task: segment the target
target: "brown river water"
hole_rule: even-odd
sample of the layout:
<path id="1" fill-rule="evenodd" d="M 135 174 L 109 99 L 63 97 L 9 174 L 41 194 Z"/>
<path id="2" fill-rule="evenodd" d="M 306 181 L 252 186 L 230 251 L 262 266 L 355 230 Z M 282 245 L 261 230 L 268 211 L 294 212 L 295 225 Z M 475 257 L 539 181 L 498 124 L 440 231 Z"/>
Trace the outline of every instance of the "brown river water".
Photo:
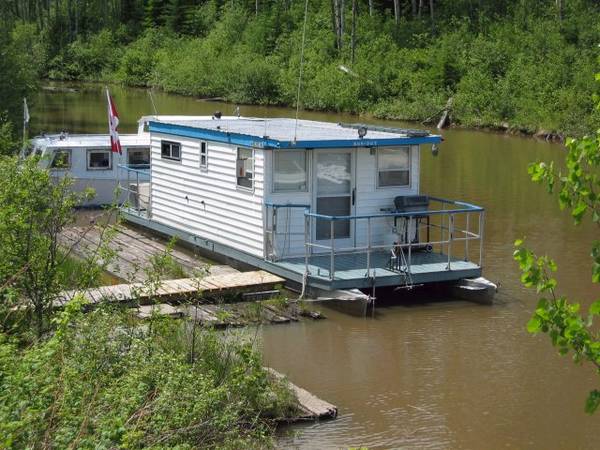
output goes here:
<path id="1" fill-rule="evenodd" d="M 375 317 L 357 318 L 325 309 L 328 320 L 262 328 L 260 332 L 265 364 L 287 374 L 291 380 L 339 407 L 340 417 L 334 421 L 291 427 L 278 440 L 280 448 L 345 448 L 352 447 L 425 449 L 600 449 L 600 413 L 590 417 L 582 411 L 587 392 L 598 386 L 598 376 L 590 366 L 575 366 L 569 357 L 559 357 L 546 336 L 529 336 L 524 327 L 536 303 L 536 295 L 520 286 L 518 269 L 512 257 L 514 239 L 524 236 L 533 250 L 553 256 L 558 264 L 559 290 L 586 305 L 600 297 L 600 289 L 592 284 L 589 251 L 592 240 L 599 238 L 598 230 L 588 223 L 575 228 L 567 212 L 559 211 L 556 200 L 528 179 L 527 163 L 538 160 L 561 160 L 565 152 L 562 146 L 519 137 L 464 130 L 446 130 L 438 158 L 422 151 L 422 193 L 467 201 L 486 207 L 484 275 L 501 286 L 494 306 L 480 306 L 456 300 L 428 301 L 427 297 L 407 303 L 405 292 L 400 292 L 385 305 L 377 308 Z M 99 85 L 79 86 L 75 93 L 41 91 L 31 104 L 32 131 L 106 132 L 106 100 Z M 137 118 L 153 111 L 146 91 L 111 87 L 121 118 L 121 132 L 134 132 Z M 153 99 L 160 114 L 212 114 L 216 109 L 231 115 L 234 105 L 204 101 L 156 92 Z M 399 122 L 366 120 L 341 114 L 303 112 L 300 117 L 319 120 L 381 123 L 392 126 L 407 126 Z M 242 116 L 294 116 L 293 109 L 241 106 Z"/>

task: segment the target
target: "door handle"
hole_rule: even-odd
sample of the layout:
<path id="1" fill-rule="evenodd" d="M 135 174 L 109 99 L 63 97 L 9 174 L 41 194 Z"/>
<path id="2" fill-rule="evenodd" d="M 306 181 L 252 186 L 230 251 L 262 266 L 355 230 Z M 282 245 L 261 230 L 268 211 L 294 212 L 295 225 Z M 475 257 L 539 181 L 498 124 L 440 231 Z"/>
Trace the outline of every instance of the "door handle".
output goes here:
<path id="1" fill-rule="evenodd" d="M 355 204 L 356 196 L 356 190 L 354 187 L 352 190 L 352 198 L 351 203 L 352 201 L 352 206 L 356 205 Z"/>

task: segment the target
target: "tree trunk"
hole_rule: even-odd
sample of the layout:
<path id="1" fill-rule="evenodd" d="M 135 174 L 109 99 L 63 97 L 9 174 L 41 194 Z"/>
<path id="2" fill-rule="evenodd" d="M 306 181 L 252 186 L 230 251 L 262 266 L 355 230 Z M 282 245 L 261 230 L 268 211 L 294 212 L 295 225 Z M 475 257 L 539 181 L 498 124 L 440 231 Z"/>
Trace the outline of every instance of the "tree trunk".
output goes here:
<path id="1" fill-rule="evenodd" d="M 411 2 L 412 14 L 413 18 L 417 16 L 417 0 L 411 0 Z"/>
<path id="2" fill-rule="evenodd" d="M 393 4 L 394 6 L 394 17 L 396 25 L 399 23 L 400 8 L 399 4 L 399 0 L 394 0 Z"/>
<path id="3" fill-rule="evenodd" d="M 420 20 L 421 18 L 423 6 L 423 0 L 419 0 L 418 12 L 417 15 Z"/>
<path id="4" fill-rule="evenodd" d="M 343 45 L 344 28 L 345 22 L 345 9 L 344 0 L 339 0 L 340 10 L 340 15 L 339 13 L 340 19 L 340 30 L 339 32 L 340 36 L 339 41 L 340 39 L 340 49 L 342 49 Z"/>
<path id="5" fill-rule="evenodd" d="M 336 37 L 336 47 L 338 47 L 337 36 L 337 13 L 336 4 L 337 0 L 331 0 L 331 12 L 332 30 L 334 34 Z"/>
<path id="6" fill-rule="evenodd" d="M 332 0 L 333 10 L 333 16 L 334 30 L 336 37 L 336 45 L 339 51 L 343 46 L 344 19 L 344 0 Z"/>
<path id="7" fill-rule="evenodd" d="M 563 1 L 561 0 L 556 0 L 557 9 L 558 13 L 558 18 L 561 23 L 563 19 Z"/>
<path id="8" fill-rule="evenodd" d="M 356 29 L 357 7 L 357 0 L 352 0 L 352 17 L 351 40 L 351 64 L 354 65 L 355 57 L 356 35 Z"/>
<path id="9" fill-rule="evenodd" d="M 40 304 L 36 302 L 34 309 L 35 319 L 35 325 L 37 338 L 39 339 L 42 337 L 43 333 L 44 313 L 43 308 Z"/>
<path id="10" fill-rule="evenodd" d="M 434 8 L 434 0 L 430 0 L 429 2 L 430 10 L 430 17 L 431 21 L 432 33 L 435 32 L 435 27 Z"/>
<path id="11" fill-rule="evenodd" d="M 438 123 L 437 127 L 438 129 L 442 129 L 446 127 L 449 123 L 450 121 L 450 114 L 452 107 L 453 101 L 453 97 L 450 97 L 448 100 L 444 110 L 442 111 L 442 115 Z"/>
<path id="12" fill-rule="evenodd" d="M 373 4 L 373 0 L 369 0 L 369 16 L 373 16 L 374 5 Z"/>
<path id="13" fill-rule="evenodd" d="M 332 0 L 332 6 L 333 12 L 332 10 L 333 22 L 334 32 L 336 39 L 336 47 L 339 51 L 341 49 L 340 32 L 340 25 L 339 4 L 340 0 Z"/>

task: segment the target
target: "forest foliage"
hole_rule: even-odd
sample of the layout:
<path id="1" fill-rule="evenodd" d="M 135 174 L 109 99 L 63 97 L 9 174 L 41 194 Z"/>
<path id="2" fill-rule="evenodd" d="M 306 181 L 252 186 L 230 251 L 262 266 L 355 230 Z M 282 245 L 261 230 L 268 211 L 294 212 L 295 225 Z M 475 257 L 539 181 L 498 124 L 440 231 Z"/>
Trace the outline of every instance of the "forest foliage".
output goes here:
<path id="1" fill-rule="evenodd" d="M 597 88 L 593 82 L 600 39 L 600 8 L 594 0 L 545 0 L 533 3 L 520 0 L 410 0 L 308 0 L 303 91 L 300 102 L 303 108 L 370 114 L 384 118 L 423 120 L 436 116 L 453 97 L 452 121 L 467 126 L 501 128 L 533 133 L 541 130 L 581 135 L 593 129 L 600 117 L 589 97 Z M 296 100 L 305 3 L 288 0 L 111 0 L 6 0 L 0 5 L 5 41 L 13 44 L 15 56 L 35 60 L 20 66 L 32 73 L 19 79 L 31 80 L 31 75 L 66 80 L 99 80 L 137 86 L 150 86 L 185 95 L 223 98 L 232 102 L 293 105 Z M 340 70 L 340 65 L 351 68 L 351 74 Z"/>

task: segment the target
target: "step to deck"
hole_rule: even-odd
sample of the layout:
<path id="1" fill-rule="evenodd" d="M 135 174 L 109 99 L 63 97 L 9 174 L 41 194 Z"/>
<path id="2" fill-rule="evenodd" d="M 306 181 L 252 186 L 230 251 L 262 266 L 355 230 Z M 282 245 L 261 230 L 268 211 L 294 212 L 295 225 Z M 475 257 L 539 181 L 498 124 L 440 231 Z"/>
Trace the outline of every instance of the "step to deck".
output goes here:
<path id="1" fill-rule="evenodd" d="M 142 283 L 120 284 L 84 290 L 63 291 L 54 302 L 54 307 L 59 307 L 74 298 L 76 294 L 81 294 L 89 303 L 96 304 L 104 301 L 126 303 L 150 304 L 189 298 L 226 296 L 251 291 L 262 291 L 273 290 L 276 286 L 284 283 L 284 279 L 264 271 L 250 271 L 207 276 L 203 278 L 187 278 L 161 281 L 157 286 L 148 286 Z"/>

